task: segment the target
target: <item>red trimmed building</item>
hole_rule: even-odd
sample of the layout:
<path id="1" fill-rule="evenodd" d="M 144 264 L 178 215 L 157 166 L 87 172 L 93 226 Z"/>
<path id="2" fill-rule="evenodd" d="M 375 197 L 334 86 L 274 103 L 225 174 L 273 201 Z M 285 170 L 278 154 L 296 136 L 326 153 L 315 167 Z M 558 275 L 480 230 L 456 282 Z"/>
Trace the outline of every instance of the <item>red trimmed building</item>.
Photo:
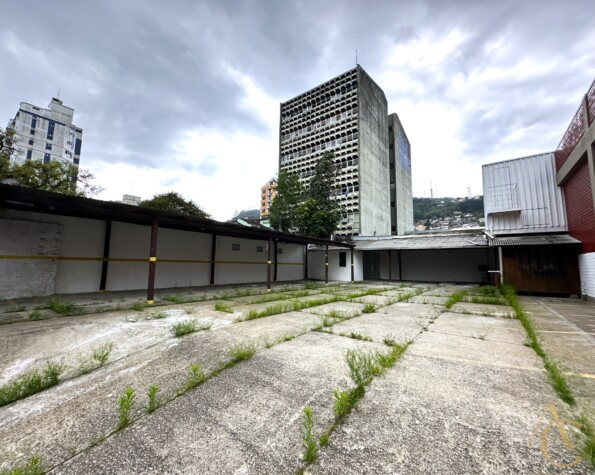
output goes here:
<path id="1" fill-rule="evenodd" d="M 582 242 L 582 248 L 579 257 L 579 266 L 581 277 L 581 290 L 582 294 L 595 298 L 595 151 L 595 80 L 582 100 L 580 107 L 574 116 L 558 147 L 555 156 L 557 174 L 556 178 L 557 184 L 563 188 L 567 214 L 569 234 Z"/>

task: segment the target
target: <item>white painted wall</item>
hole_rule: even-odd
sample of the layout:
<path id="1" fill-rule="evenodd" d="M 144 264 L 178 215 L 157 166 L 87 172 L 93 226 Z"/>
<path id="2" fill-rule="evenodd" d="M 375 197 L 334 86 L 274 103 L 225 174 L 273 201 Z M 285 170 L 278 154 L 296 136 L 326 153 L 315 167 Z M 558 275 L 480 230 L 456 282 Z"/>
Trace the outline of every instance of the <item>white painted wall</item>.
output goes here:
<path id="1" fill-rule="evenodd" d="M 345 251 L 333 250 L 329 250 L 329 280 L 334 281 L 343 281 L 347 282 L 351 281 L 351 272 L 350 249 Z M 325 280 L 325 255 L 324 251 L 308 251 L 308 276 L 310 279 L 321 280 Z M 363 280 L 363 256 L 361 252 L 355 250 L 354 255 L 354 280 L 359 281 Z M 339 255 L 340 252 L 346 252 L 346 267 L 339 267 L 340 260 Z"/>
<path id="2" fill-rule="evenodd" d="M 578 258 L 581 284 L 581 294 L 589 296 L 587 297 L 595 298 L 595 252 L 590 252 L 592 253 L 579 254 Z"/>
<path id="3" fill-rule="evenodd" d="M 481 279 L 481 274 L 477 267 L 479 265 L 488 265 L 486 249 L 449 249 L 447 250 L 414 250 L 402 251 L 402 280 L 407 281 L 436 282 L 460 282 L 479 283 Z"/>
<path id="4" fill-rule="evenodd" d="M 254 240 L 217 236 L 216 257 L 216 262 L 225 261 L 235 263 L 218 263 L 215 267 L 215 283 L 219 285 L 225 284 L 244 283 L 266 282 L 267 278 L 267 250 L 268 242 L 263 240 Z M 232 250 L 232 244 L 240 244 L 240 250 L 236 251 Z M 257 246 L 261 246 L 264 252 L 257 252 Z"/>
<path id="5" fill-rule="evenodd" d="M 287 281 L 300 280 L 304 278 L 304 272 L 305 246 L 297 244 L 278 243 L 278 249 L 282 249 L 282 253 L 277 255 L 278 262 L 277 267 L 277 281 Z"/>

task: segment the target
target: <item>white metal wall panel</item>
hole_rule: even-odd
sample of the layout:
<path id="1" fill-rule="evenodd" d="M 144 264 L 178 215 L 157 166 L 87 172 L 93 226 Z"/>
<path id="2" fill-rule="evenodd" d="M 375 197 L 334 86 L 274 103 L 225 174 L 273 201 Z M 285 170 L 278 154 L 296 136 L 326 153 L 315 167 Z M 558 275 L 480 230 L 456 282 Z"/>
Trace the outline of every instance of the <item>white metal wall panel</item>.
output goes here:
<path id="1" fill-rule="evenodd" d="M 486 218 L 486 229 L 495 235 L 554 232 L 564 232 L 568 229 L 562 188 L 557 186 L 554 156 L 553 152 L 544 154 L 504 161 L 483 166 L 483 178 L 484 210 Z"/>
<path id="2" fill-rule="evenodd" d="M 590 253 L 580 254 L 578 257 L 581 285 L 581 293 L 595 299 L 595 251 Z"/>

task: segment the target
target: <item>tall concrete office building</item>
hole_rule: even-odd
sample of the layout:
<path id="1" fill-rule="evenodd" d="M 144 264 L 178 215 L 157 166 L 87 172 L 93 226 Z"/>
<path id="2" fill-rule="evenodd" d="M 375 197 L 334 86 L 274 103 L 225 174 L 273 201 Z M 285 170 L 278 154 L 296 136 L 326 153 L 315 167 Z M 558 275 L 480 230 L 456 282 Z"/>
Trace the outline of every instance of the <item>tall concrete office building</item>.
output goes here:
<path id="1" fill-rule="evenodd" d="M 279 170 L 297 174 L 306 187 L 314 172 L 315 165 L 325 152 L 333 152 L 338 171 L 333 198 L 338 202 L 341 210 L 341 221 L 335 234 L 344 236 L 355 235 L 391 235 L 389 149 L 387 101 L 383 91 L 359 65 L 357 67 L 282 104 L 280 109 L 280 139 Z"/>
<path id="2" fill-rule="evenodd" d="M 20 107 L 14 118 L 9 121 L 7 129 L 14 129 L 17 153 L 14 160 L 20 162 L 30 159 L 41 160 L 45 163 L 55 160 L 65 161 L 77 166 L 79 165 L 82 141 L 82 129 L 73 124 L 74 109 L 64 105 L 62 101 L 53 97 L 47 109 L 41 108 L 25 102 L 20 102 Z"/>
<path id="3" fill-rule="evenodd" d="M 389 152 L 390 186 L 391 226 L 391 234 L 402 235 L 413 231 L 413 224 L 414 220 L 413 213 L 412 188 L 411 159 L 411 146 L 403 127 L 397 114 L 393 113 L 388 116 L 389 136 Z"/>

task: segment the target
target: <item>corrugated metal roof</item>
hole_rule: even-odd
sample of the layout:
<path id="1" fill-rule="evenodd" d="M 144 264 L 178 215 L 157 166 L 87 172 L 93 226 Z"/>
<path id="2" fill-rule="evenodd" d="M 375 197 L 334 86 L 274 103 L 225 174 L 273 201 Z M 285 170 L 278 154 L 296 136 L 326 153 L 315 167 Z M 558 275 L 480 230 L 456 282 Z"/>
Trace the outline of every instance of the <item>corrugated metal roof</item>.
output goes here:
<path id="1" fill-rule="evenodd" d="M 532 235 L 514 236 L 496 237 L 492 239 L 489 239 L 489 246 L 493 247 L 506 246 L 530 246 L 551 245 L 580 244 L 580 241 L 566 234 L 561 235 Z"/>
<path id="2" fill-rule="evenodd" d="M 474 248 L 487 247 L 488 243 L 484 235 L 468 234 L 455 234 L 451 235 L 432 235 L 406 236 L 365 241 L 355 241 L 355 249 L 360 251 L 367 250 L 404 250 L 427 249 L 443 249 Z"/>

